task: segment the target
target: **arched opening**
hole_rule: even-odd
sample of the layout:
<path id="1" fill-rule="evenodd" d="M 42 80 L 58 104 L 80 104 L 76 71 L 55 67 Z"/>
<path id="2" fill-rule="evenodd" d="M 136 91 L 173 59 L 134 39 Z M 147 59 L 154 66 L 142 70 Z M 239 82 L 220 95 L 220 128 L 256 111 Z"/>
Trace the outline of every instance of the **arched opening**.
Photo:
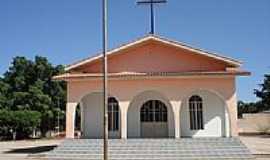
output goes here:
<path id="1" fill-rule="evenodd" d="M 168 126 L 167 109 L 166 105 L 162 102 L 158 100 L 149 100 L 143 104 L 140 111 L 141 131 L 141 137 L 144 138 L 163 138 L 168 137 Z"/>
<path id="2" fill-rule="evenodd" d="M 215 93 L 207 90 L 199 90 L 193 92 L 186 97 L 183 102 L 180 111 L 180 122 L 181 136 L 184 137 L 222 137 L 229 136 L 228 133 L 229 127 L 228 122 L 229 124 L 229 119 L 227 113 L 227 109 L 225 101 L 219 96 Z"/>
<path id="3" fill-rule="evenodd" d="M 144 91 L 136 95 L 131 102 L 128 108 L 127 117 L 127 137 L 130 138 L 138 138 L 145 137 L 149 138 L 164 137 L 170 138 L 168 137 L 175 137 L 175 126 L 173 109 L 171 104 L 169 100 L 162 93 L 155 91 L 149 90 L 151 91 Z M 150 120 L 157 126 L 152 125 L 152 127 L 154 126 L 157 128 L 159 123 L 161 128 L 162 127 L 165 129 L 160 130 L 161 133 L 157 133 L 157 135 L 155 135 L 151 129 L 148 133 L 146 128 L 143 128 L 145 123 L 146 126 L 147 124 L 147 121 L 151 121 Z M 165 122 L 160 122 L 160 123 L 157 121 L 167 121 Z M 162 116 L 163 113 L 163 118 Z"/>
<path id="4" fill-rule="evenodd" d="M 88 94 L 82 98 L 80 103 L 81 109 L 81 130 L 82 138 L 102 138 L 103 136 L 103 121 L 104 123 L 103 115 L 104 111 L 103 110 L 103 94 L 100 92 L 96 92 Z M 118 100 L 114 97 L 112 96 L 108 98 L 108 122 L 109 138 L 120 138 L 120 109 Z"/>

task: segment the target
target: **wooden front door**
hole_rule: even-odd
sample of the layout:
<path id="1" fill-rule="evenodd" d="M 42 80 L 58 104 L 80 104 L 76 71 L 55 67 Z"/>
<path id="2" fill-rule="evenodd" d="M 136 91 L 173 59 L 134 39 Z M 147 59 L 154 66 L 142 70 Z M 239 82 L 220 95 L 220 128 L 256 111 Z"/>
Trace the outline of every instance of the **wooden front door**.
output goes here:
<path id="1" fill-rule="evenodd" d="M 140 111 L 141 131 L 141 137 L 144 138 L 167 138 L 168 136 L 168 126 L 167 109 L 166 105 L 162 102 L 158 100 L 150 100 L 143 104 L 143 105 Z"/>

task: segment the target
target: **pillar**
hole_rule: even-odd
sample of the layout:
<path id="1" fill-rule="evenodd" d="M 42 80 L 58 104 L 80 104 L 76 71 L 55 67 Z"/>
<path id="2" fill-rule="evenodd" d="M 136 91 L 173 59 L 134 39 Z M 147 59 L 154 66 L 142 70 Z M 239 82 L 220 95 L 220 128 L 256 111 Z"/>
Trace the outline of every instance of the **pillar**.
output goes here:
<path id="1" fill-rule="evenodd" d="M 80 123 L 81 131 L 80 136 L 82 137 L 83 136 L 85 131 L 84 130 L 84 125 L 85 127 L 84 120 L 84 111 L 83 102 L 81 102 L 79 103 L 80 107 L 80 117 L 81 115 L 80 121 L 81 125 Z M 75 115 L 76 113 L 76 108 L 75 110 Z M 76 120 L 76 117 L 75 118 Z"/>
<path id="2" fill-rule="evenodd" d="M 127 139 L 127 115 L 129 104 L 130 103 L 125 101 L 123 102 L 119 102 L 121 117 L 121 139 Z"/>
<path id="3" fill-rule="evenodd" d="M 228 110 L 229 120 L 230 124 L 227 126 L 229 126 L 229 130 L 230 136 L 236 137 L 237 135 L 238 137 L 238 133 L 237 116 L 237 100 L 235 92 L 234 94 L 230 99 L 226 101 L 227 108 Z"/>
<path id="4" fill-rule="evenodd" d="M 174 114 L 174 118 L 175 136 L 176 139 L 180 138 L 180 110 L 181 102 L 179 101 L 171 101 L 172 106 Z"/>
<path id="5" fill-rule="evenodd" d="M 75 115 L 77 103 L 72 102 L 68 102 L 66 105 L 66 138 L 74 138 L 75 124 Z"/>

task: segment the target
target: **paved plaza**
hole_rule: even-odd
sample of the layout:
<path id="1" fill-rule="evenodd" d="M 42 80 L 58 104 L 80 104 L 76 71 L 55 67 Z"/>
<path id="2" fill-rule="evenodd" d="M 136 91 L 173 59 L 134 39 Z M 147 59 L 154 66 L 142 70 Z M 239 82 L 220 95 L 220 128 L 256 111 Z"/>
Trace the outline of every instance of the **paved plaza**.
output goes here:
<path id="1" fill-rule="evenodd" d="M 252 153 L 258 157 L 257 159 L 262 160 L 270 160 L 270 135 L 266 136 L 241 136 L 240 138 L 245 145 L 249 148 Z"/>
<path id="2" fill-rule="evenodd" d="M 35 156 L 37 155 L 41 155 L 52 149 L 56 146 L 62 142 L 62 140 L 28 140 L 26 141 L 16 141 L 0 142 L 0 160 L 23 160 L 34 159 L 38 160 L 43 158 L 36 158 L 40 156 Z"/>

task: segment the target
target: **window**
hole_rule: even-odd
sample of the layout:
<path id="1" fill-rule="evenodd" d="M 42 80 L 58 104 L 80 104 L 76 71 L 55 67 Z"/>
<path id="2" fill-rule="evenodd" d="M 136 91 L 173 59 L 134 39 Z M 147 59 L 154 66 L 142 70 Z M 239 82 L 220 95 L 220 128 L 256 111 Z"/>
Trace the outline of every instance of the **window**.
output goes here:
<path id="1" fill-rule="evenodd" d="M 108 100 L 108 130 L 111 131 L 118 131 L 119 129 L 119 106 L 118 102 L 114 97 L 110 97 Z"/>
<path id="2" fill-rule="evenodd" d="M 141 114 L 141 121 L 144 122 L 167 122 L 167 109 L 165 105 L 165 104 L 158 100 L 150 100 L 143 104 L 142 108 L 141 109 L 140 116 Z"/>
<path id="3" fill-rule="evenodd" d="M 190 129 L 193 130 L 200 130 L 204 129 L 203 114 L 203 102 L 201 97 L 196 95 L 192 96 L 189 100 L 189 106 L 190 122 Z"/>

